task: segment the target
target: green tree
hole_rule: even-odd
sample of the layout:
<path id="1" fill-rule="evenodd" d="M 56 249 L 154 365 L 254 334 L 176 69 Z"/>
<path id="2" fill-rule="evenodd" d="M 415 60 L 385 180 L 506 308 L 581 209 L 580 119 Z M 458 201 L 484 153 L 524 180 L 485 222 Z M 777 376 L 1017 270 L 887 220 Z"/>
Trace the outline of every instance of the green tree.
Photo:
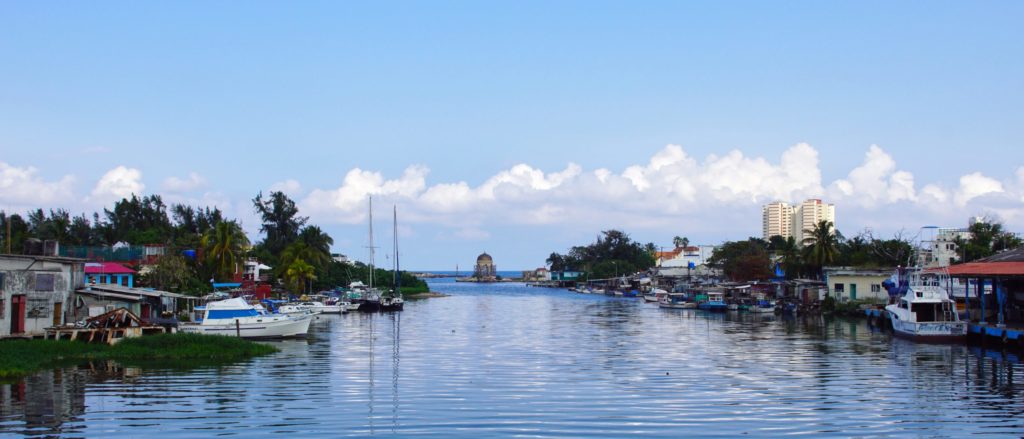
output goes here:
<path id="1" fill-rule="evenodd" d="M 1015 248 L 1021 246 L 1021 239 L 1014 234 L 1006 231 L 1000 222 L 986 218 L 985 220 L 974 223 L 969 228 L 970 236 L 967 240 L 958 238 L 954 241 L 961 253 L 961 262 L 969 262 L 986 257 L 1003 250 Z"/>
<path id="2" fill-rule="evenodd" d="M 262 217 L 261 232 L 265 234 L 263 244 L 271 254 L 278 255 L 289 245 L 295 241 L 302 226 L 308 221 L 308 217 L 298 217 L 298 209 L 294 201 L 282 192 L 276 191 L 270 193 L 266 199 L 261 192 L 252 200 L 256 211 Z"/>
<path id="3" fill-rule="evenodd" d="M 824 266 L 832 264 L 837 259 L 839 238 L 834 232 L 832 222 L 823 219 L 813 226 L 813 228 L 803 230 L 806 236 L 803 240 L 804 250 L 804 260 L 820 275 Z"/>
<path id="4" fill-rule="evenodd" d="M 245 251 L 250 243 L 240 225 L 234 221 L 223 221 L 205 235 L 202 240 L 202 244 L 206 251 L 205 259 L 211 266 L 216 277 L 222 279 L 230 278 L 241 261 Z"/>
<path id="5" fill-rule="evenodd" d="M 285 274 L 285 278 L 291 291 L 295 293 L 305 292 L 307 283 L 312 280 L 316 279 L 315 272 L 315 268 L 301 259 L 294 259 L 287 268 Z"/>
<path id="6" fill-rule="evenodd" d="M 767 250 L 769 244 L 761 239 L 752 237 L 745 241 L 736 241 L 724 243 L 715 250 L 707 263 L 712 266 L 721 269 L 726 277 L 732 280 L 739 281 L 762 280 L 772 278 L 771 263 Z"/>
<path id="7" fill-rule="evenodd" d="M 331 260 L 331 256 L 330 249 L 334 242 L 332 238 L 321 230 L 318 226 L 312 225 L 303 228 L 298 237 L 298 242 L 305 244 L 309 251 L 302 258 L 319 269 L 324 269 Z"/>

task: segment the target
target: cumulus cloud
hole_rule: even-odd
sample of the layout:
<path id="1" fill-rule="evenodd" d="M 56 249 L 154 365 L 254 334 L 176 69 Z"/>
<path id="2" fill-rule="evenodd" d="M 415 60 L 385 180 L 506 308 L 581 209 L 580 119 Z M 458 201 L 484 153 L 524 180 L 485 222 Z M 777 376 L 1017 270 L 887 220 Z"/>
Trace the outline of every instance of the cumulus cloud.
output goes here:
<path id="1" fill-rule="evenodd" d="M 846 178 L 837 180 L 830 185 L 828 194 L 833 198 L 845 200 L 869 208 L 904 201 L 914 201 L 917 197 L 914 185 L 914 177 L 909 172 L 897 169 L 895 160 L 887 153 L 876 145 L 871 145 L 868 150 L 861 165 L 851 170 Z M 936 195 L 933 187 L 930 195 Z"/>
<path id="2" fill-rule="evenodd" d="M 954 198 L 957 204 L 962 207 L 975 198 L 994 193 L 1003 193 L 1003 184 L 997 180 L 983 175 L 979 172 L 974 172 L 960 177 L 959 181 L 960 185 Z"/>
<path id="3" fill-rule="evenodd" d="M 105 203 L 116 200 L 128 197 L 134 194 L 142 194 L 145 187 L 142 181 L 142 173 L 137 169 L 126 167 L 122 165 L 110 170 L 101 177 L 92 191 L 86 201 L 91 202 Z"/>
<path id="4" fill-rule="evenodd" d="M 452 236 L 481 239 L 485 224 L 594 224 L 611 227 L 666 227 L 678 225 L 681 218 L 700 217 L 712 224 L 690 220 L 691 227 L 714 227 L 718 217 L 749 218 L 755 229 L 759 224 L 760 205 L 775 200 L 798 202 L 808 198 L 823 198 L 837 204 L 844 223 L 871 225 L 886 217 L 878 212 L 898 208 L 900 220 L 919 214 L 921 223 L 931 222 L 927 215 L 944 215 L 941 219 L 957 220 L 975 212 L 996 211 L 994 201 L 980 206 L 979 200 L 989 200 L 993 194 L 1005 194 L 1007 185 L 978 173 L 962 176 L 956 189 L 947 189 L 940 183 L 930 183 L 918 188 L 913 174 L 900 168 L 893 157 L 876 144 L 868 147 L 862 162 L 843 177 L 823 185 L 817 149 L 803 142 L 786 149 L 777 160 L 745 154 L 737 150 L 721 155 L 713 154 L 699 160 L 679 145 L 668 145 L 652 155 L 645 163 L 627 166 L 618 172 L 603 167 L 588 171 L 573 163 L 550 173 L 524 162 L 498 172 L 478 184 L 462 181 L 427 183 L 428 169 L 419 165 L 410 166 L 397 178 L 387 178 L 378 172 L 352 168 L 344 177 L 340 186 L 332 189 L 313 189 L 300 204 L 318 220 L 351 223 L 365 221 L 366 200 L 371 194 L 382 203 L 402 203 L 406 220 L 449 225 Z M 1015 173 L 1018 198 L 1024 189 L 1024 166 Z M 1014 205 L 998 204 L 998 212 L 1014 216 Z M 948 209 L 954 203 L 959 209 Z"/>
<path id="5" fill-rule="evenodd" d="M 0 161 L 0 202 L 9 206 L 14 206 L 48 204 L 64 202 L 72 197 L 75 178 L 69 175 L 55 181 L 46 181 L 39 174 L 38 168 L 30 167 L 16 167 L 4 162 Z"/>
<path id="6" fill-rule="evenodd" d="M 185 178 L 180 178 L 173 176 L 169 177 L 163 181 L 162 188 L 167 191 L 174 192 L 190 192 L 205 187 L 207 183 L 206 179 L 194 172 L 192 172 Z"/>

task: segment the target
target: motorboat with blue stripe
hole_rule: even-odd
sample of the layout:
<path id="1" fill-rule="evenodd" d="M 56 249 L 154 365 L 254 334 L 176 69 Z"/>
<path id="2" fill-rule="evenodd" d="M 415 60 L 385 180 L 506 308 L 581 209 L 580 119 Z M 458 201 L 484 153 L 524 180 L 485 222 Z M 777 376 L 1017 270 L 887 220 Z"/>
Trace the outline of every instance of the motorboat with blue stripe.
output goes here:
<path id="1" fill-rule="evenodd" d="M 211 302 L 196 310 L 202 312 L 202 318 L 195 322 L 179 323 L 178 330 L 182 332 L 234 336 L 245 338 L 277 338 L 306 336 L 314 314 L 298 314 L 294 315 L 280 314 L 270 314 L 261 312 L 261 308 L 250 304 L 241 298 L 234 298 L 215 302 Z"/>

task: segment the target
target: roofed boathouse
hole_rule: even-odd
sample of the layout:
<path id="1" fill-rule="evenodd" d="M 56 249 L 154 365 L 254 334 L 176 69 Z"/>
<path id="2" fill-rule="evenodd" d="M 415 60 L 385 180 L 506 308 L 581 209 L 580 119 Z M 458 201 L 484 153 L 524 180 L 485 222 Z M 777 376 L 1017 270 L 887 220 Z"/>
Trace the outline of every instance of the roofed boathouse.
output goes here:
<path id="1" fill-rule="evenodd" d="M 987 338 L 997 338 L 1006 344 L 1024 347 L 1024 246 L 969 263 L 950 266 L 947 270 L 951 277 L 960 279 L 966 300 L 966 311 L 970 325 L 969 335 Z M 991 285 L 990 291 L 985 285 Z"/>

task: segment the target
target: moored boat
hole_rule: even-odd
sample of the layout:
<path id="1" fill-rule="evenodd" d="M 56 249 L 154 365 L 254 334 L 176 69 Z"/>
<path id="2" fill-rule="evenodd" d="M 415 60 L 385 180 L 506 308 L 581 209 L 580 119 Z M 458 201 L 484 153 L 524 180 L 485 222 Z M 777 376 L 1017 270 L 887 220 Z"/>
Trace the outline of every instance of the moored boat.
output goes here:
<path id="1" fill-rule="evenodd" d="M 667 293 L 661 297 L 658 303 L 660 308 L 675 309 L 693 309 L 697 307 L 696 303 L 690 300 L 689 296 L 685 293 L 673 292 L 671 293 Z"/>
<path id="2" fill-rule="evenodd" d="M 714 312 L 722 312 L 727 310 L 728 306 L 724 301 L 724 297 L 722 293 L 718 292 L 709 292 L 706 296 L 706 300 L 699 300 L 697 307 L 702 310 Z"/>
<path id="3" fill-rule="evenodd" d="M 966 322 L 961 321 L 957 312 L 956 304 L 942 284 L 941 280 L 923 281 L 919 274 L 915 274 L 910 280 L 904 268 L 897 271 L 897 282 L 889 280 L 882 283 L 889 293 L 891 303 L 885 307 L 895 335 L 921 342 L 945 342 L 960 341 L 966 338 L 967 330 Z"/>
<path id="4" fill-rule="evenodd" d="M 272 338 L 297 337 L 306 335 L 312 318 L 312 314 L 291 315 L 261 313 L 257 307 L 248 303 L 244 299 L 236 298 L 214 302 L 210 302 L 202 309 L 203 317 L 196 322 L 179 323 L 178 330 L 182 332 L 236 336 L 244 338 Z"/>

